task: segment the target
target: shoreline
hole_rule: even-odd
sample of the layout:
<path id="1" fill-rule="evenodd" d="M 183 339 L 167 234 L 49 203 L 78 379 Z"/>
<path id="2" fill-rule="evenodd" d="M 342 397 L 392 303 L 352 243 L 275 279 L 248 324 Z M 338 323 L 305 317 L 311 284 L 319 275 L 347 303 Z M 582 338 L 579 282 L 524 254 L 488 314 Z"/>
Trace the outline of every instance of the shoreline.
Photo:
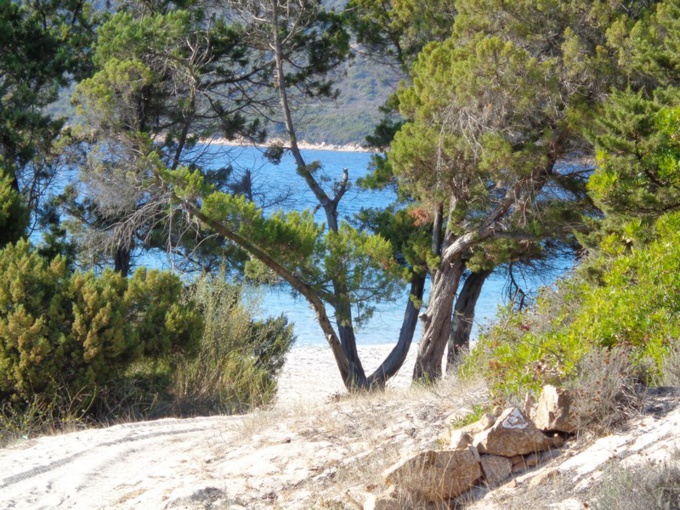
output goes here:
<path id="1" fill-rule="evenodd" d="M 346 152 L 379 153 L 377 149 L 368 148 L 358 144 L 348 144 L 344 145 L 330 144 L 324 142 L 316 143 L 301 141 L 297 146 L 302 150 L 312 150 L 323 151 Z M 289 144 L 285 140 L 279 139 L 273 139 L 261 144 L 257 144 L 244 140 L 229 140 L 225 138 L 214 138 L 210 139 L 203 139 L 198 142 L 233 147 L 240 147 L 251 146 L 261 148 L 266 148 L 273 144 L 279 144 L 288 149 Z"/>

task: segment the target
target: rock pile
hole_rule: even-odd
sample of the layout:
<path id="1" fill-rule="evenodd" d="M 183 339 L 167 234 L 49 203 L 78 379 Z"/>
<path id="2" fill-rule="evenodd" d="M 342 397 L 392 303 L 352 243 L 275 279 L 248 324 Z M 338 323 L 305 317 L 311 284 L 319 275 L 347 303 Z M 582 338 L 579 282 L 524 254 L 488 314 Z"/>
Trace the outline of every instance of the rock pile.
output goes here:
<path id="1" fill-rule="evenodd" d="M 447 432 L 440 440 L 446 448 L 412 454 L 385 471 L 385 479 L 390 488 L 380 495 L 370 497 L 364 505 L 364 510 L 387 510 L 398 507 L 405 497 L 414 500 L 440 503 L 462 495 L 480 485 L 496 487 L 513 475 L 548 461 L 558 455 L 566 437 L 576 431 L 577 424 L 571 408 L 571 398 L 568 393 L 553 386 L 545 386 L 537 403 L 528 402 L 524 410 L 514 407 L 506 409 L 497 416 L 488 414 L 473 424 Z"/>

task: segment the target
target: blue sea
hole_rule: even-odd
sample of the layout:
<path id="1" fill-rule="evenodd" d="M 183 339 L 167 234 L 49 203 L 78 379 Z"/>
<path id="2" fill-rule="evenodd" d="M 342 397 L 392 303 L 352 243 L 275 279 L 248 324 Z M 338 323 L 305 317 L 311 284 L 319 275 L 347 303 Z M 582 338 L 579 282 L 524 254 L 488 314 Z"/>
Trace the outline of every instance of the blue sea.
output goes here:
<path id="1" fill-rule="evenodd" d="M 282 199 L 268 209 L 313 208 L 318 204 L 304 181 L 295 171 L 295 164 L 291 156 L 286 156 L 278 166 L 271 165 L 258 148 L 244 147 L 230 150 L 231 165 L 240 170 L 252 169 L 254 188 L 263 190 L 263 194 L 279 194 Z M 283 285 L 279 287 L 260 289 L 261 297 L 260 314 L 264 316 L 284 314 L 293 322 L 298 345 L 320 345 L 326 342 L 310 308 L 304 299 L 293 297 Z M 342 177 L 344 168 L 348 169 L 350 181 L 354 182 L 367 174 L 371 157 L 371 153 L 315 150 L 305 150 L 304 155 L 308 164 L 315 161 L 320 163 L 319 176 L 328 190 Z M 359 345 L 395 343 L 399 333 L 408 295 L 406 288 L 403 296 L 392 303 L 381 304 L 370 321 L 357 331 L 357 341 Z M 473 339 L 477 337 L 481 327 L 490 324 L 500 307 L 508 303 L 508 281 L 507 271 L 499 271 L 487 279 L 478 302 L 472 334 Z M 376 192 L 363 190 L 354 185 L 346 194 L 340 204 L 340 215 L 348 219 L 362 208 L 387 206 L 396 199 L 393 191 Z M 571 264 L 559 263 L 558 268 L 543 276 L 515 274 L 515 278 L 522 287 L 531 294 L 541 286 L 551 284 Z M 315 215 L 319 221 L 323 221 L 322 210 Z M 420 328 L 416 332 L 414 341 L 419 342 Z"/>
<path id="2" fill-rule="evenodd" d="M 208 168 L 233 167 L 236 175 L 250 171 L 255 200 L 268 214 L 278 209 L 314 209 L 317 203 L 304 181 L 295 171 L 295 163 L 290 155 L 285 156 L 279 165 L 271 164 L 258 147 L 198 146 L 195 153 Z M 284 314 L 293 322 L 298 346 L 325 345 L 326 341 L 305 299 L 293 297 L 285 285 L 273 287 L 259 287 L 248 293 L 256 304 L 257 314 L 262 317 Z M 303 154 L 308 164 L 316 161 L 320 165 L 317 176 L 330 195 L 334 183 L 341 179 L 345 168 L 348 170 L 350 182 L 354 183 L 369 172 L 371 153 L 322 150 L 304 150 Z M 398 337 L 408 296 L 405 288 L 403 296 L 391 303 L 380 304 L 372 318 L 357 331 L 358 345 L 394 344 Z M 472 338 L 476 338 L 482 328 L 493 320 L 499 308 L 508 302 L 508 277 L 506 271 L 499 270 L 487 279 L 478 302 Z M 341 218 L 349 219 L 363 208 L 388 206 L 396 197 L 393 191 L 366 191 L 353 184 L 343 198 L 339 207 Z M 531 294 L 541 286 L 552 284 L 571 264 L 568 260 L 559 263 L 557 268 L 541 276 L 516 274 L 515 278 L 523 288 Z M 137 257 L 136 264 L 164 268 L 170 268 L 167 256 L 159 253 Z M 61 186 L 76 177 L 74 172 L 65 176 Z M 314 213 L 319 223 L 324 221 L 323 210 Z M 420 332 L 418 328 L 414 337 L 415 342 L 419 342 Z M 39 233 L 33 235 L 34 242 L 39 242 Z"/>

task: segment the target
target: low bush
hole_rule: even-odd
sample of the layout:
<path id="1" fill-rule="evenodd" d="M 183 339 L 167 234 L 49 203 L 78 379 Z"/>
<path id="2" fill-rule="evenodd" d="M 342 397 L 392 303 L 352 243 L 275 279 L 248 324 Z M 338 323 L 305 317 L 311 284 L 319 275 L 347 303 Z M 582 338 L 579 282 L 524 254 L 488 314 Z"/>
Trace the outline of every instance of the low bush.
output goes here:
<path id="1" fill-rule="evenodd" d="M 497 323 L 481 337 L 479 344 L 462 369 L 463 374 L 484 373 L 497 400 L 516 399 L 528 391 L 538 391 L 543 384 L 561 384 L 578 376 L 583 358 L 595 349 L 612 349 L 619 347 L 629 356 L 632 372 L 640 382 L 651 384 L 660 382 L 665 361 L 672 349 L 676 349 L 680 334 L 680 214 L 673 213 L 661 217 L 656 223 L 651 242 L 649 232 L 644 233 L 645 240 L 638 242 L 634 236 L 635 228 L 623 229 L 605 239 L 593 260 L 554 288 L 544 290 L 534 309 L 521 312 L 506 309 Z M 587 268 L 603 268 L 594 278 Z"/>
<path id="2" fill-rule="evenodd" d="M 48 401 L 58 400 L 66 395 L 93 394 L 120 376 L 131 363 L 146 356 L 163 357 L 172 352 L 189 351 L 196 347 L 202 327 L 200 314 L 192 306 L 180 305 L 183 286 L 178 277 L 169 273 L 140 269 L 129 280 L 108 269 L 98 276 L 92 273 L 71 273 L 61 257 L 48 262 L 22 241 L 14 245 L 8 245 L 0 254 L 0 400 L 19 403 L 41 396 Z"/>
<path id="3" fill-rule="evenodd" d="M 557 283 L 555 287 L 543 289 L 534 308 L 517 311 L 510 306 L 500 310 L 497 321 L 482 334 L 476 346 L 465 359 L 459 371 L 462 377 L 467 378 L 483 375 L 489 385 L 493 399 L 497 404 L 520 403 L 527 392 L 538 392 L 544 384 L 561 385 L 568 374 L 575 373 L 578 362 L 590 349 L 589 344 L 573 337 L 566 337 L 560 333 L 570 326 L 579 309 L 578 305 L 584 285 L 577 274 L 572 277 Z"/>
<path id="4" fill-rule="evenodd" d="M 251 305 L 244 302 L 240 288 L 227 284 L 222 277 L 202 277 L 187 289 L 175 274 L 140 268 L 128 279 L 107 269 L 102 274 L 71 272 L 63 259 L 46 260 L 22 241 L 14 245 L 8 244 L 0 253 L 0 441 L 40 431 L 58 430 L 69 424 L 83 425 L 114 420 L 166 416 L 240 412 L 271 402 L 276 393 L 276 376 L 293 341 L 292 327 L 284 317 L 255 321 Z"/>
<path id="5" fill-rule="evenodd" d="M 171 391 L 175 399 L 174 406 L 183 414 L 226 412 L 243 412 L 255 406 L 270 403 L 276 394 L 276 375 L 283 365 L 286 354 L 295 340 L 291 326 L 283 316 L 262 321 L 254 320 L 252 316 L 252 304 L 243 299 L 243 294 L 240 288 L 227 283 L 222 276 L 202 276 L 191 289 L 189 299 L 195 303 L 204 318 L 205 329 L 200 342 L 198 356 L 191 358 L 186 358 L 178 365 Z"/>
<path id="6" fill-rule="evenodd" d="M 154 368 L 146 372 L 157 380 L 170 359 L 183 353 L 188 356 L 195 352 L 202 330 L 202 319 L 193 304 L 181 302 L 183 286 L 178 277 L 169 273 L 140 269 L 129 280 L 109 270 L 100 274 L 71 272 L 64 259 L 58 257 L 50 261 L 42 257 L 25 242 L 21 241 L 15 245 L 8 244 L 0 253 L 0 442 L 4 443 L 20 436 L 85 426 L 125 415 L 132 415 L 130 395 L 139 404 L 141 390 L 129 391 L 126 376 L 132 365 L 144 363 Z M 148 400 L 157 398 L 146 395 L 145 410 L 150 408 Z"/>

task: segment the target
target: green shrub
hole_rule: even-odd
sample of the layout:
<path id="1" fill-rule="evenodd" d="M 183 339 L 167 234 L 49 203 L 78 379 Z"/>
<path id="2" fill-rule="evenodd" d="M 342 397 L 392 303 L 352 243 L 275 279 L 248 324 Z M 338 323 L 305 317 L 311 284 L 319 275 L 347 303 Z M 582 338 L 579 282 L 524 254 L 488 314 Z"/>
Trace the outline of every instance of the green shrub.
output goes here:
<path id="1" fill-rule="evenodd" d="M 40 397 L 47 402 L 61 399 L 65 395 L 93 395 L 119 377 L 131 363 L 145 356 L 163 357 L 172 352 L 193 349 L 201 332 L 201 317 L 191 305 L 181 305 L 182 284 L 177 276 L 156 271 L 138 270 L 129 280 L 108 269 L 98 276 L 91 273 L 70 273 L 63 259 L 44 260 L 23 241 L 9 246 L 0 252 L 0 399 L 18 404 Z"/>
<path id="2" fill-rule="evenodd" d="M 283 316 L 262 321 L 253 320 L 252 311 L 243 300 L 241 288 L 225 283 L 223 276 L 203 276 L 194 285 L 189 297 L 196 305 L 204 317 L 205 327 L 197 357 L 187 358 L 178 365 L 172 391 L 176 398 L 175 407 L 183 414 L 190 413 L 243 412 L 253 407 L 271 402 L 276 394 L 276 375 L 283 365 L 285 356 L 294 341 L 292 327 Z"/>
<path id="3" fill-rule="evenodd" d="M 241 412 L 270 402 L 276 395 L 276 376 L 293 341 L 292 327 L 284 317 L 254 320 L 249 303 L 244 303 L 240 288 L 227 284 L 222 277 L 203 277 L 187 289 L 174 274 L 140 268 L 129 279 L 107 269 L 102 274 L 71 272 L 61 257 L 48 261 L 21 241 L 0 251 L 0 442 L 26 434 L 62 428 L 66 425 L 176 415 Z"/>
<path id="4" fill-rule="evenodd" d="M 553 289 L 546 290 L 533 310 L 517 313 L 507 309 L 496 325 L 483 335 L 477 348 L 463 368 L 463 373 L 482 372 L 486 374 L 496 398 L 502 399 L 520 395 L 527 391 L 537 391 L 544 383 L 559 384 L 577 375 L 579 361 L 595 347 L 604 348 L 624 347 L 643 383 L 659 382 L 665 358 L 680 336 L 680 213 L 671 213 L 660 218 L 656 223 L 651 242 L 639 242 L 625 234 L 636 230 L 631 228 L 605 238 L 596 259 Z M 604 268 L 594 283 L 586 272 L 592 267 Z"/>
<path id="5" fill-rule="evenodd" d="M 518 312 L 509 307 L 501 310 L 497 321 L 482 334 L 476 346 L 466 358 L 460 370 L 461 376 L 469 378 L 483 373 L 491 390 L 493 399 L 499 404 L 521 401 L 527 392 L 537 392 L 545 384 L 561 384 L 569 373 L 574 373 L 578 362 L 590 348 L 590 344 L 559 334 L 569 327 L 578 311 L 583 292 L 587 288 L 577 275 L 557 283 L 555 287 L 543 289 L 534 307 Z"/>

